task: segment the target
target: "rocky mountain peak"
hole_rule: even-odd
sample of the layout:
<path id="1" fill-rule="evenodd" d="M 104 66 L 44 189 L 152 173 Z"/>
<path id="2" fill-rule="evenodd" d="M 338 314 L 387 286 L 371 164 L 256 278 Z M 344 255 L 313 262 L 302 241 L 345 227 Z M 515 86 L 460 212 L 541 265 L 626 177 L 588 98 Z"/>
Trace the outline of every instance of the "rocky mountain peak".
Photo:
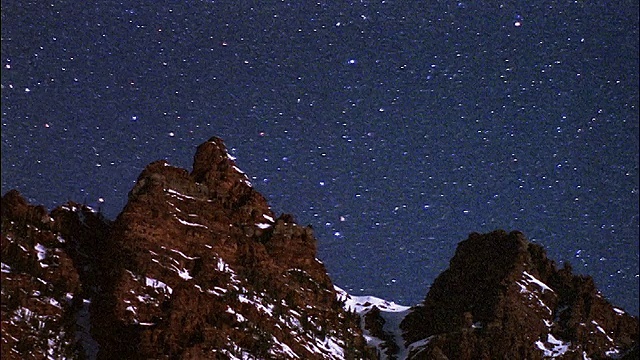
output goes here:
<path id="1" fill-rule="evenodd" d="M 40 226 L 49 216 L 45 208 L 30 206 L 17 192 L 9 192 L 3 199 L 3 295 L 6 280 L 11 286 L 12 306 L 3 310 L 3 324 L 25 323 L 26 333 L 36 332 L 32 314 L 35 308 L 20 310 L 26 294 L 15 290 L 21 287 L 34 288 L 34 294 L 45 295 L 39 302 L 54 298 L 61 304 L 55 315 L 68 322 L 66 333 L 74 334 L 84 320 L 90 319 L 82 341 L 65 338 L 59 351 L 69 358 L 85 355 L 100 359 L 125 358 L 164 358 L 169 354 L 174 358 L 291 358 L 322 359 L 367 358 L 367 350 L 356 318 L 342 309 L 324 265 L 316 258 L 316 241 L 311 228 L 297 225 L 291 215 L 275 216 L 263 196 L 253 189 L 245 174 L 237 166 L 219 138 L 212 138 L 197 149 L 192 173 L 162 161 L 153 162 L 143 170 L 129 195 L 128 203 L 113 223 L 88 221 L 87 210 L 73 206 L 51 212 L 52 226 Z M 59 259 L 68 259 L 65 276 L 76 281 L 56 288 L 56 298 L 40 290 L 41 268 L 33 259 L 43 257 L 45 247 Z M 27 346 L 19 339 L 14 347 L 8 346 L 7 354 Z M 54 277 L 61 269 L 52 262 L 47 269 Z M 23 232 L 38 224 L 37 235 Z M 22 333 L 10 327 L 13 337 L 20 339 Z M 66 211 L 82 221 L 69 221 Z M 46 345 L 49 335 L 39 334 Z M 60 327 L 60 323 L 52 322 L 49 326 Z"/>
<path id="2" fill-rule="evenodd" d="M 196 182 L 206 182 L 207 176 L 210 173 L 214 175 L 226 173 L 230 167 L 235 166 L 234 157 L 229 154 L 223 141 L 217 137 L 212 137 L 209 140 L 198 146 L 194 158 L 192 175 Z M 216 180 L 216 176 L 208 176 L 212 178 Z"/>
<path id="3" fill-rule="evenodd" d="M 434 282 L 424 302 L 412 310 L 402 323 L 406 344 L 412 348 L 411 359 L 492 359 L 499 358 L 538 359 L 550 357 L 568 359 L 579 357 L 598 358 L 620 356 L 632 347 L 638 334 L 638 320 L 608 303 L 596 289 L 591 277 L 572 274 L 569 265 L 559 270 L 554 262 L 548 259 L 542 246 L 527 241 L 521 232 L 506 232 L 501 230 L 486 234 L 474 233 L 459 244 L 450 266 Z"/>
<path id="4" fill-rule="evenodd" d="M 260 202 L 266 207 L 266 203 L 260 194 L 252 190 L 252 186 L 247 175 L 235 164 L 235 157 L 229 154 L 222 140 L 217 137 L 212 137 L 206 142 L 198 146 L 194 159 L 191 177 L 195 183 L 200 184 L 216 192 L 216 196 L 223 198 L 228 196 L 242 199 L 246 197 L 259 197 L 260 199 L 252 199 Z"/>

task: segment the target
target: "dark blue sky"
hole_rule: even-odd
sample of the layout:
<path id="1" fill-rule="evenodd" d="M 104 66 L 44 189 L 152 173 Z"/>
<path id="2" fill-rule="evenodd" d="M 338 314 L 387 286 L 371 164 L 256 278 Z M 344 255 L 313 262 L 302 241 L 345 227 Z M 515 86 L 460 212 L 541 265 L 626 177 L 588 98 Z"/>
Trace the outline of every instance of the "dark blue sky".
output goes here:
<path id="1" fill-rule="evenodd" d="M 593 275 L 601 291 L 616 304 L 637 315 L 638 309 L 639 172 L 638 7 L 636 0 L 613 4 L 580 1 L 490 2 L 421 1 L 329 3 L 322 2 L 152 1 L 30 3 L 10 0 L 2 3 L 2 194 L 15 187 L 32 201 L 52 208 L 70 199 L 98 207 L 115 219 L 142 168 L 158 158 L 189 169 L 196 146 L 214 135 L 222 137 L 244 171 L 277 212 L 293 213 L 300 223 L 314 225 L 319 242 L 319 253 L 336 284 L 355 294 L 372 294 L 409 305 L 422 301 L 433 279 L 447 267 L 456 245 L 472 231 L 519 230 L 546 247 L 552 259 L 571 261 L 577 271 Z"/>

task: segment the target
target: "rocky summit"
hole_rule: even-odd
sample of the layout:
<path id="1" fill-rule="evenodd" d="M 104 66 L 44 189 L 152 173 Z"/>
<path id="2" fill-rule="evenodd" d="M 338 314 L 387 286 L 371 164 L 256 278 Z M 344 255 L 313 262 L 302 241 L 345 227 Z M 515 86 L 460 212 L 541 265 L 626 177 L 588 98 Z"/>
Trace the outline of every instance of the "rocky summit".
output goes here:
<path id="1" fill-rule="evenodd" d="M 472 234 L 460 244 L 449 268 L 436 279 L 422 304 L 410 308 L 373 297 L 354 297 L 334 286 L 322 262 L 316 258 L 316 241 L 311 227 L 298 225 L 290 214 L 275 215 L 226 150 L 222 140 L 214 137 L 197 148 L 191 173 L 160 160 L 149 165 L 141 173 L 122 212 L 113 222 L 85 205 L 70 202 L 49 212 L 44 207 L 29 204 L 15 189 L 2 196 L 1 221 L 2 289 L 1 326 L 3 359 L 479 359 L 566 359 L 637 358 L 638 319 L 609 304 L 597 291 L 591 277 L 573 275 L 569 265 L 559 270 L 540 246 L 528 242 L 521 233 L 497 231 L 486 235 Z"/>
<path id="2" fill-rule="evenodd" d="M 485 235 L 474 233 L 459 245 L 449 267 L 434 282 L 424 302 L 415 308 L 405 317 L 400 326 L 411 349 L 408 355 L 412 359 L 541 359 L 545 358 L 584 359 L 620 358 L 635 347 L 637 352 L 638 320 L 608 303 L 596 289 L 591 277 L 573 275 L 569 264 L 560 269 L 549 259 L 541 246 L 528 242 L 521 232 L 496 231 Z"/>

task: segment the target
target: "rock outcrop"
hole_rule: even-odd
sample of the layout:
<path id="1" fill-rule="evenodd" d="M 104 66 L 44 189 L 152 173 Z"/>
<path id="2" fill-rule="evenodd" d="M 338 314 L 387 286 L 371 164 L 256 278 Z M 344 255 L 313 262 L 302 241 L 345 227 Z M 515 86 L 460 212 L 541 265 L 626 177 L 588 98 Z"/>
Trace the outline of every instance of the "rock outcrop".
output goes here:
<path id="1" fill-rule="evenodd" d="M 102 255 L 102 245 L 108 233 L 109 222 L 91 210 L 78 204 L 69 203 L 56 209 L 49 214 L 44 207 L 29 205 L 17 191 L 13 190 L 3 196 L 1 207 L 2 235 L 1 239 L 2 271 L 1 275 L 2 291 L 1 325 L 2 335 L 2 347 L 1 354 L 3 359 L 23 359 L 27 354 L 33 358 L 81 358 L 94 356 L 98 345 L 91 339 L 90 330 L 89 300 L 97 289 L 90 287 L 97 281 L 89 281 L 89 277 L 96 279 L 101 275 L 95 272 L 100 270 L 93 258 L 87 257 L 88 250 Z"/>
<path id="2" fill-rule="evenodd" d="M 521 233 L 473 234 L 460 244 L 449 269 L 437 278 L 423 304 L 410 309 L 373 297 L 353 297 L 333 285 L 323 264 L 316 257 L 316 241 L 311 227 L 299 226 L 289 214 L 275 215 L 231 157 L 220 139 L 214 137 L 197 148 L 192 172 L 158 161 L 146 166 L 130 193 L 127 205 L 113 222 L 87 206 L 70 202 L 49 212 L 44 207 L 31 205 L 14 189 L 3 196 L 1 213 L 2 297 L 2 359 L 43 358 L 87 359 L 425 359 L 482 359 L 603 358 L 637 354 L 638 320 L 609 304 L 597 291 L 591 278 L 573 275 L 568 267 L 558 270 L 540 246 L 528 242 Z"/>
<path id="3" fill-rule="evenodd" d="M 638 320 L 607 302 L 597 290 L 591 277 L 574 275 L 567 264 L 561 270 L 549 259 L 541 246 L 528 242 L 521 232 L 496 231 L 485 235 L 474 233 L 459 245 L 448 269 L 435 280 L 423 304 L 414 308 L 402 322 L 406 345 L 410 348 L 409 359 L 540 359 L 547 358 L 570 359 L 589 359 L 619 358 L 637 346 Z"/>

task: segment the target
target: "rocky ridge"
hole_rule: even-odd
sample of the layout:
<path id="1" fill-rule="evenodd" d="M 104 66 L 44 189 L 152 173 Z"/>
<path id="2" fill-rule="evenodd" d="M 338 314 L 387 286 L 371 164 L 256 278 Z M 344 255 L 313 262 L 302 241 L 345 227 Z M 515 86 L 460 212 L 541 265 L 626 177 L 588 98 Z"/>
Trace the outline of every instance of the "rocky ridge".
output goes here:
<path id="1" fill-rule="evenodd" d="M 2 197 L 2 309 L 2 359 L 18 359 L 30 354 L 33 358 L 106 359 L 199 359 L 359 359 L 584 358 L 620 358 L 637 347 L 638 319 L 610 305 L 597 291 L 590 277 L 572 275 L 570 267 L 558 270 L 540 246 L 527 242 L 522 233 L 497 231 L 486 235 L 473 234 L 460 244 L 449 269 L 437 278 L 423 303 L 410 309 L 372 297 L 353 297 L 333 285 L 322 262 L 316 258 L 316 241 L 311 228 L 298 225 L 290 214 L 275 215 L 226 150 L 222 140 L 214 137 L 197 148 L 192 173 L 159 160 L 146 167 L 139 177 L 121 214 L 111 222 L 89 207 L 71 202 L 49 212 L 42 206 L 29 205 L 17 191 L 10 191 Z"/>
<path id="2" fill-rule="evenodd" d="M 2 358 L 17 358 L 26 353 L 69 358 L 95 357 L 99 359 L 128 358 L 290 358 L 323 359 L 368 358 L 367 351 L 356 317 L 343 310 L 324 265 L 316 258 L 316 242 L 311 228 L 297 225 L 291 215 L 275 216 L 262 196 L 253 189 L 247 177 L 237 167 L 220 139 L 212 138 L 197 149 L 192 173 L 171 166 L 164 161 L 154 162 L 144 169 L 130 193 L 127 205 L 114 222 L 109 222 L 89 208 L 71 203 L 53 210 L 50 215 L 43 207 L 29 205 L 16 191 L 11 191 L 2 198 Z"/>

